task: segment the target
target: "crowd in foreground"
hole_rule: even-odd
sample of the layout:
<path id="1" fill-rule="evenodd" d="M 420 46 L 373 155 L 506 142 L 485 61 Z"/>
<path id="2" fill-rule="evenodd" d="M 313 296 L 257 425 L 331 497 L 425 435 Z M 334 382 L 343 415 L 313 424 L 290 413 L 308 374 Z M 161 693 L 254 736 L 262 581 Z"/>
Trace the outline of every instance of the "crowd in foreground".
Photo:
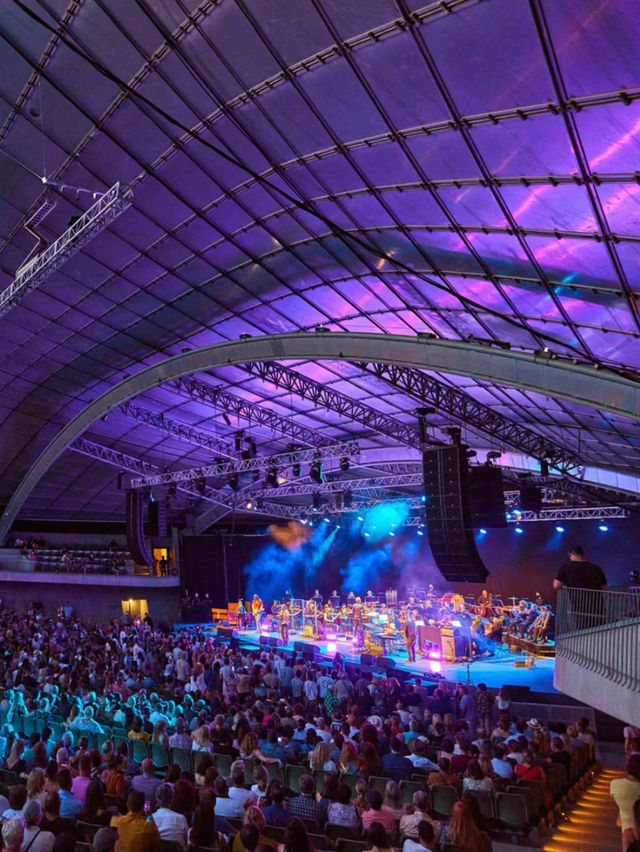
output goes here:
<path id="1" fill-rule="evenodd" d="M 543 796 L 534 820 L 553 805 L 594 757 L 595 737 L 585 718 L 570 727 L 514 718 L 506 688 L 494 695 L 481 684 L 475 689 L 426 686 L 298 659 L 290 654 L 232 649 L 198 630 L 167 633 L 155 630 L 150 618 L 130 625 L 92 625 L 71 617 L 47 618 L 33 607 L 24 613 L 0 613 L 1 754 L 5 754 L 4 786 L 0 786 L 4 847 L 19 852 L 72 852 L 77 840 L 93 840 L 96 852 L 152 852 L 162 840 L 174 843 L 176 850 L 201 847 L 237 852 L 307 852 L 327 848 L 331 837 L 362 838 L 373 852 L 402 847 L 404 852 L 418 852 L 448 844 L 459 850 L 491 850 L 491 832 L 500 826 L 480 808 L 480 801 L 514 784 L 535 786 Z M 433 808 L 436 787 L 454 792 L 455 805 L 444 815 Z"/>

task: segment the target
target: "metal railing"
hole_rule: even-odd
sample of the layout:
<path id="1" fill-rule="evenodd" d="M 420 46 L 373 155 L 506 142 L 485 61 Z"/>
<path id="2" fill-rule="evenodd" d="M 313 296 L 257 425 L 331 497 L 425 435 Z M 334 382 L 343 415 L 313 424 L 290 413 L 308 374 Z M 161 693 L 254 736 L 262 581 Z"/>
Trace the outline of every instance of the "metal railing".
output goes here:
<path id="1" fill-rule="evenodd" d="M 573 588 L 562 588 L 557 597 L 555 641 L 557 657 L 561 657 L 628 689 L 640 692 L 640 589 L 621 591 L 601 591 Z"/>

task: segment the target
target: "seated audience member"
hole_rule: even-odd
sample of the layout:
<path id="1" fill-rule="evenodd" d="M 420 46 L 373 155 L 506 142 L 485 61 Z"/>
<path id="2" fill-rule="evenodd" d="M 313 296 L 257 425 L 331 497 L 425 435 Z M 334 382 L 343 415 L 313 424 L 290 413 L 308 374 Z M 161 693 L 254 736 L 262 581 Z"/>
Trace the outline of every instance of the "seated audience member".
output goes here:
<path id="1" fill-rule="evenodd" d="M 115 852 L 115 847 L 117 842 L 118 836 L 117 832 L 112 827 L 103 827 L 98 829 L 93 839 L 92 846 L 92 852 Z"/>
<path id="2" fill-rule="evenodd" d="M 366 832 L 373 822 L 377 822 L 381 824 L 385 831 L 393 835 L 397 833 L 398 821 L 392 812 L 383 808 L 383 795 L 376 789 L 368 791 L 367 797 L 368 809 L 363 812 L 361 817 L 363 830 Z"/>
<path id="3" fill-rule="evenodd" d="M 494 792 L 495 786 L 491 778 L 484 776 L 480 764 L 477 760 L 472 760 L 469 764 L 463 780 L 463 791 L 470 791 L 490 794 Z"/>
<path id="4" fill-rule="evenodd" d="M 337 800 L 332 802 L 328 807 L 327 818 L 329 824 L 340 825 L 353 829 L 356 833 L 360 830 L 361 822 L 356 806 L 351 803 L 351 789 L 347 784 L 343 783 L 339 785 L 337 793 Z"/>
<path id="5" fill-rule="evenodd" d="M 257 806 L 249 805 L 246 810 L 243 821 L 243 825 L 253 825 L 259 830 L 258 844 L 267 846 L 272 850 L 276 845 L 275 841 L 268 837 L 264 834 L 265 826 L 267 822 L 262 812 Z M 239 832 L 234 835 L 231 852 L 243 852 L 241 832 Z"/>
<path id="6" fill-rule="evenodd" d="M 405 837 L 415 839 L 419 837 L 418 831 L 420 823 L 427 820 L 432 826 L 433 834 L 437 843 L 441 833 L 441 823 L 430 816 L 429 811 L 430 802 L 428 792 L 419 790 L 414 793 L 412 798 L 413 812 L 402 816 L 399 826 L 400 834 Z"/>
<path id="7" fill-rule="evenodd" d="M 200 801 L 194 812 L 192 825 L 188 835 L 188 843 L 190 847 L 205 848 L 212 848 L 223 852 L 227 852 L 228 846 L 223 834 L 218 828 L 217 819 L 214 814 L 215 796 L 210 795 L 204 797 L 204 801 Z M 228 833 L 232 833 L 231 825 L 225 821 Z"/>
<path id="8" fill-rule="evenodd" d="M 160 839 L 158 830 L 155 824 L 147 821 L 143 813 L 145 802 L 144 794 L 139 791 L 131 790 L 127 798 L 127 806 L 128 810 L 125 815 L 118 815 L 111 818 L 110 825 L 118 831 L 118 840 L 116 846 L 116 852 L 153 852 Z"/>
<path id="9" fill-rule="evenodd" d="M 366 843 L 371 852 L 392 852 L 392 844 L 389 836 L 381 823 L 374 821 L 368 828 L 366 832 Z"/>
<path id="10" fill-rule="evenodd" d="M 284 785 L 277 779 L 273 779 L 268 786 L 266 796 L 263 801 L 262 810 L 262 814 L 267 825 L 283 827 L 287 825 L 291 818 L 290 812 L 284 807 L 285 791 Z"/>
<path id="11" fill-rule="evenodd" d="M 289 801 L 289 811 L 292 816 L 315 822 L 319 831 L 322 829 L 326 820 L 326 808 L 316 801 L 314 780 L 311 775 L 303 774 L 299 779 L 299 783 L 300 795 L 293 797 Z"/>
<path id="12" fill-rule="evenodd" d="M 390 753 L 384 754 L 382 758 L 382 769 L 384 776 L 398 782 L 402 780 L 410 780 L 413 769 L 413 765 L 407 757 L 403 756 L 404 742 L 401 736 L 394 736 L 391 740 L 390 746 L 391 750 Z"/>
<path id="13" fill-rule="evenodd" d="M 409 836 L 405 841 L 402 848 L 402 852 L 423 852 L 425 849 L 431 852 L 436 849 L 437 839 L 435 833 L 433 824 L 426 820 L 422 820 L 417 827 L 417 842 Z"/>
<path id="14" fill-rule="evenodd" d="M 3 852 L 21 852 L 21 848 L 24 836 L 24 829 L 22 820 L 17 817 L 12 817 L 5 820 L 2 825 Z"/>
<path id="15" fill-rule="evenodd" d="M 42 830 L 40 825 L 43 817 L 42 807 L 40 801 L 36 799 L 31 799 L 24 805 L 23 816 L 24 829 L 23 852 L 28 849 L 28 852 L 52 852 L 56 838 L 52 832 Z"/>
<path id="16" fill-rule="evenodd" d="M 238 799 L 232 799 L 229 795 L 229 790 L 226 779 L 220 775 L 214 780 L 213 790 L 216 796 L 216 815 L 223 816 L 229 818 L 241 819 L 244 814 L 244 805 L 242 801 Z"/>
<path id="17" fill-rule="evenodd" d="M 454 806 L 445 841 L 455 844 L 457 852 L 491 852 L 492 844 L 489 835 L 479 829 L 468 806 L 463 801 L 457 801 Z"/>
<path id="18" fill-rule="evenodd" d="M 156 789 L 156 809 L 150 818 L 157 828 L 160 839 L 175 842 L 183 849 L 187 848 L 188 823 L 184 815 L 173 810 L 171 806 L 173 801 L 174 791 L 170 784 L 164 783 Z"/>
<path id="19" fill-rule="evenodd" d="M 22 811 L 27 800 L 27 790 L 25 786 L 21 784 L 17 784 L 9 789 L 9 794 L 8 798 L 9 806 L 2 814 L 2 820 L 22 817 Z"/>
<path id="20" fill-rule="evenodd" d="M 107 807 L 105 801 L 103 784 L 97 780 L 92 780 L 87 788 L 84 806 L 78 816 L 78 820 L 95 825 L 97 824 L 105 826 L 109 825 L 112 813 Z"/>
<path id="21" fill-rule="evenodd" d="M 64 768 L 59 770 L 58 775 L 59 793 L 61 806 L 60 807 L 60 814 L 62 818 L 75 820 L 82 809 L 82 802 L 73 795 L 72 791 L 72 780 L 71 773 L 69 769 Z"/>

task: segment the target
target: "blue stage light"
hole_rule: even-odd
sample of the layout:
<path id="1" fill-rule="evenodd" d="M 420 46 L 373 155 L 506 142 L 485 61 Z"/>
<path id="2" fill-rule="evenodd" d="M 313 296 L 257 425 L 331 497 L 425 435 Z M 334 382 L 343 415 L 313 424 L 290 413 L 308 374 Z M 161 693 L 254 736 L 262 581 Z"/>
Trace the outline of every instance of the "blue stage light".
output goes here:
<path id="1" fill-rule="evenodd" d="M 609 529 L 608 525 L 604 524 L 600 524 L 598 527 L 598 528 L 600 531 L 605 532 L 609 530 Z"/>
<path id="2" fill-rule="evenodd" d="M 358 515 L 357 518 L 357 519 L 359 522 L 363 522 L 364 521 L 364 517 L 362 515 Z"/>
<path id="3" fill-rule="evenodd" d="M 370 533 L 365 531 L 364 536 L 368 538 L 370 537 Z"/>
<path id="4" fill-rule="evenodd" d="M 324 523 L 329 524 L 331 519 L 325 516 L 323 519 Z"/>
<path id="5" fill-rule="evenodd" d="M 522 527 L 516 526 L 515 529 L 515 533 L 520 534 L 522 534 L 524 531 Z"/>
<path id="6" fill-rule="evenodd" d="M 389 536 L 394 537 L 395 535 L 396 534 L 392 531 L 390 531 L 389 534 Z"/>
<path id="7" fill-rule="evenodd" d="M 479 532 L 481 535 L 485 535 L 487 534 L 487 530 L 485 528 L 481 528 L 480 527 Z"/>
<path id="8" fill-rule="evenodd" d="M 421 503 L 426 503 L 426 495 L 422 495 L 421 498 Z"/>
<path id="9" fill-rule="evenodd" d="M 565 529 L 563 526 L 559 525 L 558 524 L 555 528 L 556 532 L 562 533 L 566 530 Z"/>
<path id="10" fill-rule="evenodd" d="M 424 531 L 422 529 L 418 529 L 417 532 L 417 533 L 419 536 L 423 536 L 424 535 Z"/>

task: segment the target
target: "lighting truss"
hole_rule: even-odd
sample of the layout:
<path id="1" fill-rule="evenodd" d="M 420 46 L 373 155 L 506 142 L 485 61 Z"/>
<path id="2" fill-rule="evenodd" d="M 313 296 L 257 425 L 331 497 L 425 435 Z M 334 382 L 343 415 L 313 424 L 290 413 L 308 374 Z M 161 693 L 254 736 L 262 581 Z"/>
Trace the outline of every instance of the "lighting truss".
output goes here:
<path id="1" fill-rule="evenodd" d="M 152 476 L 158 473 L 159 468 L 153 464 L 108 447 L 89 440 L 79 436 L 67 448 L 95 460 L 101 461 L 122 470 L 144 476 Z M 190 488 L 188 484 L 179 486 L 179 490 L 190 496 L 212 503 L 225 505 L 222 500 L 217 497 L 215 490 L 211 489 L 206 489 L 204 494 L 200 494 L 195 488 Z"/>
<path id="2" fill-rule="evenodd" d="M 140 422 L 169 434 L 197 446 L 203 447 L 219 455 L 235 458 L 236 454 L 232 444 L 168 417 L 162 413 L 154 412 L 128 401 L 121 404 L 118 409 L 121 413 Z"/>
<path id="3" fill-rule="evenodd" d="M 0 317 L 17 304 L 24 295 L 39 285 L 71 257 L 81 250 L 85 245 L 119 216 L 130 206 L 132 199 L 130 191 L 122 190 L 119 181 L 105 193 L 73 224 L 51 245 L 19 269 L 14 280 L 0 295 Z"/>
<path id="4" fill-rule="evenodd" d="M 222 413 L 233 415 L 246 421 L 249 425 L 260 426 L 289 437 L 295 441 L 313 447 L 320 447 L 330 443 L 330 439 L 322 438 L 318 431 L 298 424 L 291 419 L 279 415 L 264 406 L 248 402 L 224 391 L 218 387 L 189 376 L 176 378 L 168 382 L 167 386 L 172 388 L 182 395 L 199 402 L 211 404 Z"/>
<path id="5" fill-rule="evenodd" d="M 332 389 L 305 377 L 295 371 L 281 366 L 274 362 L 254 362 L 243 365 L 245 370 L 303 399 L 312 401 L 319 407 L 342 416 L 348 421 L 362 424 L 373 431 L 385 436 L 392 438 L 400 443 L 415 447 L 419 447 L 419 435 L 416 427 L 404 424 L 397 420 Z"/>
<path id="6" fill-rule="evenodd" d="M 535 459 L 546 459 L 552 467 L 563 473 L 576 471 L 580 462 L 560 445 L 540 436 L 529 428 L 512 422 L 495 412 L 491 407 L 477 402 L 467 394 L 415 370 L 401 366 L 373 363 L 358 362 L 357 366 L 367 373 L 381 379 L 422 403 L 430 405 L 461 423 L 490 436 L 493 442 L 498 442 L 526 454 Z"/>
<path id="7" fill-rule="evenodd" d="M 294 461 L 302 463 L 356 455 L 361 452 L 357 442 L 342 442 L 335 444 L 310 449 L 279 453 L 271 456 L 263 456 L 241 461 L 224 462 L 149 476 L 140 477 L 132 480 L 131 487 L 136 488 L 143 488 L 171 483 L 190 482 L 198 479 L 225 476 L 235 473 L 266 470 L 272 467 L 280 468 L 290 466 Z"/>
<path id="8" fill-rule="evenodd" d="M 632 515 L 628 510 L 618 506 L 604 506 L 598 507 L 584 506 L 567 508 L 542 509 L 538 514 L 528 511 L 524 511 L 516 513 L 510 513 L 512 517 L 507 517 L 507 523 L 517 524 L 523 522 L 534 522 L 567 520 L 593 520 L 623 518 L 628 518 Z"/>
<path id="9" fill-rule="evenodd" d="M 303 496 L 315 493 L 328 494 L 340 493 L 349 490 L 355 493 L 368 492 L 375 490 L 385 494 L 387 489 L 394 489 L 406 487 L 423 487 L 423 477 L 421 472 L 412 474 L 388 475 L 355 479 L 343 479 L 325 482 L 321 484 L 310 482 L 292 482 L 286 483 L 276 488 L 264 488 L 256 489 L 251 492 L 251 498 L 291 497 Z M 403 498 L 407 495 L 399 495 Z"/>

